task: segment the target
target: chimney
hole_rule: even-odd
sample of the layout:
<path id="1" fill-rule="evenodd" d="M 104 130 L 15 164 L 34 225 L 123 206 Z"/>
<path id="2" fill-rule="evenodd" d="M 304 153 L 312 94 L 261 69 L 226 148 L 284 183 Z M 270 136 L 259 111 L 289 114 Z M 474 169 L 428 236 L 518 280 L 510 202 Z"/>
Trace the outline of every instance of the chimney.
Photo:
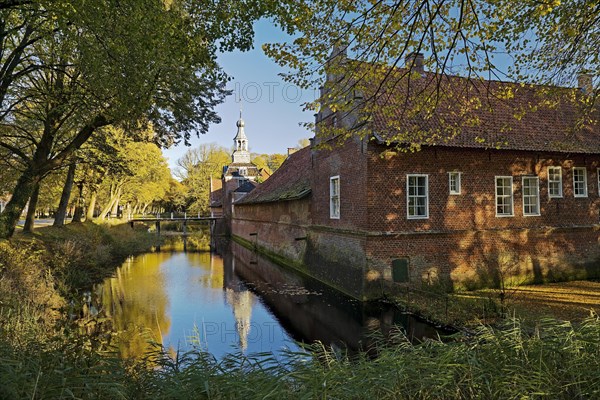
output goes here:
<path id="1" fill-rule="evenodd" d="M 413 71 L 421 74 L 424 73 L 424 54 L 412 52 L 405 57 L 405 67 Z"/>
<path id="2" fill-rule="evenodd" d="M 584 94 L 589 95 L 592 93 L 593 89 L 593 81 L 592 74 L 588 73 L 580 72 L 577 77 L 578 81 L 578 87 Z"/>
<path id="3" fill-rule="evenodd" d="M 298 151 L 298 149 L 294 148 L 290 148 L 288 147 L 287 151 L 287 155 L 288 157 Z"/>
<path id="4" fill-rule="evenodd" d="M 334 46 L 330 55 L 330 60 L 332 60 L 337 57 L 340 57 L 340 59 L 346 59 L 347 57 L 347 45 L 341 42 L 337 42 Z"/>

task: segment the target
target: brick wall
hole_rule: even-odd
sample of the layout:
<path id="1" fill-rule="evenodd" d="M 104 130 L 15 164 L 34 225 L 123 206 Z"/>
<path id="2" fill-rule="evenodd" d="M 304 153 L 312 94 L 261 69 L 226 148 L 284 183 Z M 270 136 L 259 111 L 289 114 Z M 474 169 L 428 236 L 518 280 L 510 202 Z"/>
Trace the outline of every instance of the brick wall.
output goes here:
<path id="1" fill-rule="evenodd" d="M 513 276 L 514 283 L 533 282 L 580 277 L 598 276 L 598 262 L 600 258 L 597 225 L 599 220 L 600 198 L 598 191 L 598 169 L 600 157 L 507 151 L 440 148 L 427 148 L 418 153 L 408 154 L 400 153 L 381 156 L 386 150 L 384 146 L 370 145 L 368 202 L 370 231 L 366 252 L 372 274 L 391 279 L 390 265 L 394 258 L 408 257 L 410 261 L 411 282 L 416 283 L 442 279 L 455 286 L 468 287 L 493 284 L 501 276 Z M 406 177 L 410 173 L 427 174 L 429 178 L 429 219 L 407 219 Z M 514 217 L 497 217 L 495 206 L 495 176 L 513 176 Z M 522 176 L 539 176 L 540 216 L 523 216 Z M 548 194 L 547 166 L 561 166 L 563 178 L 563 198 L 550 198 Z M 580 198 L 573 197 L 573 166 L 587 168 L 588 196 Z M 449 195 L 449 171 L 461 171 L 461 195 Z"/>
<path id="2" fill-rule="evenodd" d="M 267 203 L 234 205 L 234 217 L 231 224 L 232 228 L 232 234 L 291 260 L 302 260 L 306 249 L 306 240 L 297 240 L 307 236 L 306 226 L 310 221 L 310 215 L 309 211 L 310 203 L 309 198 L 299 200 Z"/>
<path id="3" fill-rule="evenodd" d="M 448 231 L 472 229 L 525 228 L 553 226 L 587 225 L 599 222 L 600 201 L 597 169 L 600 165 L 600 157 L 577 155 L 571 156 L 511 151 L 438 148 L 426 148 L 419 152 L 409 154 L 399 153 L 394 156 L 381 157 L 384 147 L 371 144 L 369 154 L 368 199 L 369 231 Z M 406 194 L 406 175 L 410 173 L 427 174 L 429 178 L 429 218 L 413 220 L 407 219 Z M 496 217 L 495 206 L 495 176 L 513 176 L 514 217 Z M 522 176 L 539 176 L 540 201 L 541 211 L 539 216 L 523 216 Z M 547 166 L 561 166 L 563 177 L 563 198 L 548 198 Z M 572 172 L 574 167 L 587 167 L 588 197 L 578 198 L 573 197 L 573 181 Z M 462 191 L 460 195 L 449 195 L 448 173 L 452 171 L 461 171 Z"/>
<path id="4" fill-rule="evenodd" d="M 410 284 L 419 286 L 423 283 L 443 282 L 457 289 L 497 284 L 499 279 L 515 283 L 535 282 L 598 276 L 599 245 L 598 219 L 600 207 L 597 170 L 600 157 L 510 151 L 445 148 L 425 148 L 421 152 L 390 154 L 385 147 L 356 140 L 330 150 L 313 151 L 311 171 L 312 177 L 311 196 L 300 200 L 240 205 L 235 205 L 232 226 L 232 234 L 287 260 L 301 270 L 355 297 L 363 298 L 376 297 L 387 291 L 401 289 L 392 281 L 391 262 L 397 258 L 409 258 Z M 406 198 L 406 177 L 408 173 L 428 174 L 429 183 L 429 219 L 407 219 Z M 495 176 L 513 176 L 513 217 L 496 217 Z M 524 216 L 521 177 L 539 176 L 540 216 Z M 340 175 L 341 216 L 339 220 L 331 219 L 329 213 L 329 177 Z M 547 166 L 562 166 L 563 198 L 548 198 Z M 574 166 L 587 168 L 588 197 L 574 198 L 572 170 Z M 449 171 L 461 172 L 461 195 L 449 195 Z"/>
<path id="5" fill-rule="evenodd" d="M 303 272 L 353 297 L 362 298 L 365 291 L 363 279 L 366 263 L 365 253 L 366 237 L 362 234 L 357 234 L 351 231 L 339 232 L 336 229 L 312 225 L 310 209 L 314 203 L 309 197 L 299 200 L 252 204 L 235 205 L 231 226 L 234 237 L 240 238 L 266 252 L 281 258 L 281 260 Z"/>
<path id="6" fill-rule="evenodd" d="M 366 145 L 358 139 L 349 139 L 343 146 L 335 147 L 330 150 L 323 150 L 313 151 L 312 160 L 312 197 L 313 201 L 311 207 L 312 220 L 314 224 L 346 229 L 366 229 L 369 223 L 367 212 L 367 163 Z M 334 176 L 340 176 L 340 196 L 341 200 L 340 219 L 330 219 L 330 178 Z"/>

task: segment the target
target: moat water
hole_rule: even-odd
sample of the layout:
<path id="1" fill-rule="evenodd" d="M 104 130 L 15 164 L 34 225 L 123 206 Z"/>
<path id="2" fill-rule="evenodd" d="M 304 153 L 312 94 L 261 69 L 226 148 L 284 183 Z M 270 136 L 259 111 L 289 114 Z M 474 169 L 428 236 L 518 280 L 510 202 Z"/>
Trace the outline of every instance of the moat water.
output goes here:
<path id="1" fill-rule="evenodd" d="M 437 337 L 438 332 L 435 328 L 388 304 L 374 303 L 363 303 L 348 297 L 316 281 L 279 266 L 234 243 L 228 243 L 219 253 L 208 252 L 159 251 L 130 258 L 117 270 L 116 275 L 94 289 L 95 309 L 112 319 L 113 328 L 119 332 L 118 345 L 124 357 L 142 356 L 152 342 L 158 343 L 171 352 L 189 350 L 195 347 L 208 351 L 219 360 L 227 353 L 242 352 L 248 355 L 267 352 L 277 356 L 286 351 L 300 350 L 298 343 L 312 343 L 318 341 L 335 349 L 355 352 L 366 348 L 375 333 L 388 334 L 392 329 L 401 328 L 409 338 Z"/>

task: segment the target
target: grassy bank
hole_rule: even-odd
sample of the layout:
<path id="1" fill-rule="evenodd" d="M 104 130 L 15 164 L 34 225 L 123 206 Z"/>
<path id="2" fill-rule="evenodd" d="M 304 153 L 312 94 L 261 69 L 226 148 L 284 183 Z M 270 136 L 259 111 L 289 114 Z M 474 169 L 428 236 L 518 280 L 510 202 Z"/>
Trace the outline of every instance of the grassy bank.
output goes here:
<path id="1" fill-rule="evenodd" d="M 147 356 L 157 368 L 147 368 L 141 365 L 125 365 L 112 355 L 89 349 L 85 343 L 71 342 L 18 352 L 2 349 L 0 369 L 0 398 L 18 399 L 23 398 L 144 399 L 317 399 L 473 399 L 542 398 L 553 399 L 598 398 L 600 394 L 600 381 L 596 373 L 600 367 L 600 322 L 594 317 L 577 326 L 553 321 L 542 321 L 533 334 L 521 330 L 518 323 L 509 322 L 500 331 L 482 327 L 471 337 L 449 343 L 433 341 L 413 346 L 400 333 L 394 338 L 394 345 L 378 348 L 378 358 L 365 357 L 349 360 L 322 349 L 313 357 L 302 357 L 292 354 L 280 361 L 270 358 L 255 358 L 234 354 L 217 363 L 210 355 L 198 351 L 172 356 L 158 351 Z"/>
<path id="2" fill-rule="evenodd" d="M 72 304 L 81 300 L 79 293 L 113 273 L 116 267 L 130 255 L 148 251 L 153 245 L 152 236 L 141 230 L 131 230 L 127 225 L 98 225 L 91 223 L 71 224 L 61 228 L 47 227 L 38 229 L 32 234 L 18 234 L 9 241 L 0 241 L 0 324 L 3 337 L 18 340 L 31 336 L 43 341 L 52 337 L 54 332 L 53 328 L 63 320 Z"/>
<path id="3" fill-rule="evenodd" d="M 430 341 L 414 346 L 399 332 L 376 343 L 369 353 L 350 360 L 335 352 L 314 346 L 314 356 L 291 354 L 280 361 L 266 355 L 257 358 L 235 353 L 219 362 L 200 350 L 177 354 L 167 354 L 157 349 L 138 362 L 121 360 L 110 346 L 110 334 L 103 330 L 89 329 L 89 323 L 99 324 L 103 321 L 69 322 L 70 303 L 78 299 L 78 289 L 83 288 L 109 274 L 127 255 L 148 250 L 154 243 L 155 237 L 144 230 L 134 231 L 127 226 L 99 226 L 91 224 L 78 224 L 59 229 L 46 227 L 29 236 L 21 235 L 10 241 L 0 242 L 0 399 L 209 399 L 352 398 L 410 399 L 535 398 L 562 399 L 600 397 L 600 381 L 597 376 L 600 365 L 600 320 L 594 315 L 575 325 L 555 320 L 543 320 L 526 329 L 517 321 L 506 321 L 495 329 L 480 325 L 469 335 L 460 334 L 452 341 Z"/>

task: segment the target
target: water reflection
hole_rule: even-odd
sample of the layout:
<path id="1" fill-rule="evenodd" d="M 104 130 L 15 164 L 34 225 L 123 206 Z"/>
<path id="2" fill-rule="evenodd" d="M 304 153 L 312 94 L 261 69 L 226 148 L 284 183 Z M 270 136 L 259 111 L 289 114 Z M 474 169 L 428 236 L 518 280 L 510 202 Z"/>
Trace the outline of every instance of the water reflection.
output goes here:
<path id="1" fill-rule="evenodd" d="M 114 328 L 119 332 L 119 347 L 124 357 L 141 357 L 149 348 L 148 340 L 153 340 L 172 352 L 194 345 L 209 351 L 218 359 L 230 352 L 241 351 L 248 353 L 267 352 L 279 353 L 283 348 L 294 350 L 299 349 L 293 341 L 304 342 L 320 341 L 326 345 L 356 351 L 366 348 L 374 332 L 386 334 L 397 324 L 401 324 L 409 336 L 418 338 L 437 335 L 436 330 L 388 305 L 357 302 L 315 281 L 283 268 L 234 243 L 228 243 L 220 247 L 219 253 L 156 252 L 129 259 L 117 272 L 115 277 L 108 279 L 95 290 L 100 310 L 112 319 Z"/>
<path id="2" fill-rule="evenodd" d="M 273 314 L 279 323 L 295 341 L 309 343 L 318 341 L 330 347 L 339 348 L 353 352 L 365 350 L 370 347 L 370 342 L 375 337 L 387 336 L 393 330 L 402 330 L 410 340 L 437 337 L 440 331 L 434 327 L 398 309 L 394 305 L 377 302 L 364 303 L 349 297 L 311 278 L 301 276 L 297 272 L 281 267 L 234 242 L 221 244 L 221 250 L 225 263 L 225 283 L 242 281 Z"/>
<path id="3" fill-rule="evenodd" d="M 140 356 L 149 350 L 149 340 L 162 344 L 162 337 L 170 331 L 171 323 L 168 312 L 169 299 L 165 289 L 165 275 L 161 265 L 172 256 L 165 253 L 152 253 L 129 259 L 117 271 L 115 277 L 107 279 L 95 289 L 100 303 L 100 309 L 108 317 L 112 319 L 113 328 L 120 334 L 119 345 L 122 355 L 127 358 Z"/>
<path id="4" fill-rule="evenodd" d="M 153 340 L 172 352 L 181 349 L 189 349 L 193 345 L 209 351 L 217 358 L 239 349 L 251 353 L 270 351 L 277 352 L 284 348 L 297 348 L 285 331 L 281 329 L 269 311 L 243 283 L 237 279 L 226 283 L 223 258 L 216 254 L 207 253 L 156 252 L 130 259 L 119 269 L 116 276 L 105 281 L 96 291 L 101 310 L 112 319 L 115 329 L 119 331 L 118 345 L 124 357 L 141 357 L 149 348 L 148 339 Z"/>

